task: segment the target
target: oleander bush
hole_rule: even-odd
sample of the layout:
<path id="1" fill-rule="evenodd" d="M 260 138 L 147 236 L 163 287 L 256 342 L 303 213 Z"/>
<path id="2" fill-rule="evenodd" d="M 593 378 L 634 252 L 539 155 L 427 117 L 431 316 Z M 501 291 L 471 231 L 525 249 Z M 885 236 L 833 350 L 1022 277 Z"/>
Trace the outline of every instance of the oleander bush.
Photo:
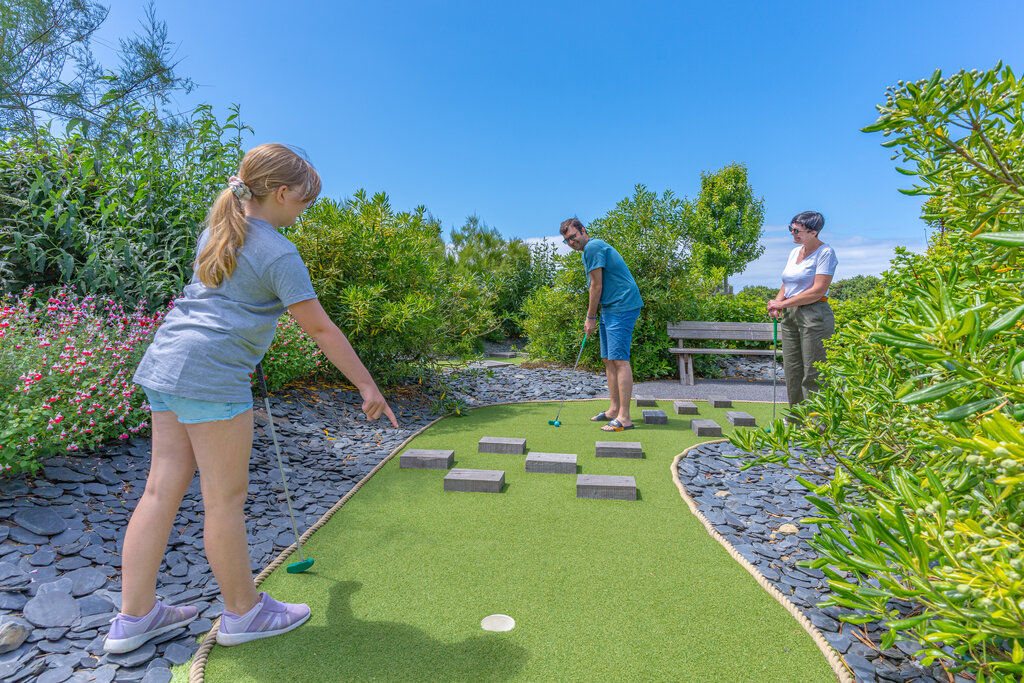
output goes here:
<path id="1" fill-rule="evenodd" d="M 439 224 L 421 206 L 410 212 L 395 212 L 383 192 L 370 198 L 361 190 L 344 202 L 321 200 L 303 214 L 298 224 L 287 233 L 298 249 L 309 270 L 317 295 L 328 314 L 342 329 L 377 382 L 388 385 L 410 374 L 413 364 L 446 356 L 470 354 L 476 338 L 497 326 L 491 309 L 494 293 L 477 287 L 473 279 L 447 269 Z"/>
<path id="2" fill-rule="evenodd" d="M 818 532 L 811 543 L 821 557 L 812 563 L 826 573 L 833 593 L 828 602 L 854 611 L 844 619 L 855 623 L 880 620 L 888 627 L 883 647 L 905 638 L 922 642 L 924 663 L 942 659 L 951 671 L 968 670 L 980 681 L 1019 681 L 1024 674 L 1024 429 L 1024 280 L 1020 251 L 1024 243 L 1024 87 L 1008 67 L 982 72 L 961 72 L 891 87 L 877 122 L 864 130 L 883 134 L 915 184 L 906 193 L 926 197 L 924 219 L 940 227 L 923 256 L 900 251 L 884 277 L 884 295 L 873 298 L 873 311 L 841 327 L 829 345 L 822 392 L 792 410 L 806 428 L 775 424 L 770 431 L 754 430 L 736 435 L 732 442 L 759 456 L 754 462 L 778 461 L 822 471 L 828 461 L 837 463 L 825 485 L 810 487 Z"/>
<path id="3" fill-rule="evenodd" d="M 0 423 L 0 470 L 10 473 L 32 472 L 40 468 L 40 459 L 58 453 L 86 450 L 108 439 L 124 439 L 148 426 L 148 412 L 142 409 L 144 394 L 131 380 L 136 365 L 163 316 L 163 310 L 152 315 L 141 306 L 129 311 L 116 301 L 78 294 L 71 289 L 60 290 L 47 297 L 30 289 L 17 296 L 4 295 L 0 301 L 0 411 L 5 417 Z"/>
<path id="4" fill-rule="evenodd" d="M 45 129 L 0 140 L 0 292 L 14 294 L 30 287 L 47 296 L 73 284 L 80 293 L 111 298 L 130 306 L 142 299 L 150 310 L 158 310 L 179 293 L 191 277 L 195 245 L 211 202 L 241 161 L 241 133 L 248 129 L 239 122 L 237 108 L 221 123 L 208 106 L 200 106 L 188 116 L 169 120 L 136 105 L 120 125 L 103 131 L 73 121 L 61 135 Z"/>

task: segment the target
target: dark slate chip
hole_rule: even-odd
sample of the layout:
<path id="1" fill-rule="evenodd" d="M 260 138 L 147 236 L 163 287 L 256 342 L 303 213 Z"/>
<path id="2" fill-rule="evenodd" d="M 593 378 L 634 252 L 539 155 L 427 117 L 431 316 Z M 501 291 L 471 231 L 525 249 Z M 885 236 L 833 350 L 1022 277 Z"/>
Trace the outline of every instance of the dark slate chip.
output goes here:
<path id="1" fill-rule="evenodd" d="M 106 655 L 107 661 L 120 667 L 130 668 L 139 666 L 146 663 L 156 655 L 156 646 L 151 642 L 143 645 L 139 648 L 131 652 L 120 654 L 115 654 L 111 653 Z"/>
<path id="2" fill-rule="evenodd" d="M 24 608 L 24 617 L 35 626 L 45 628 L 61 626 L 70 626 L 80 615 L 80 611 L 76 602 L 70 594 L 57 591 L 51 591 L 42 595 L 38 595 L 27 602 Z"/>

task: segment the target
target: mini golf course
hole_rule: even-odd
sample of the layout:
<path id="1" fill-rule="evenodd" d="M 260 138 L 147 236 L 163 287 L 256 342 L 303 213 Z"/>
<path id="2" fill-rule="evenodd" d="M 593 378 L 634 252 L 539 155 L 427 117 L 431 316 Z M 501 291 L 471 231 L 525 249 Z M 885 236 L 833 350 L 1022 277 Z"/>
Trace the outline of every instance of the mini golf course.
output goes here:
<path id="1" fill-rule="evenodd" d="M 605 401 L 566 402 L 557 428 L 548 425 L 558 403 L 525 403 L 482 408 L 436 422 L 405 448 L 454 450 L 454 467 L 504 471 L 504 485 L 498 493 L 444 491 L 445 469 L 400 469 L 398 456 L 389 460 L 303 547 L 316 566 L 302 574 L 287 574 L 283 565 L 260 586 L 279 600 L 309 603 L 314 613 L 308 623 L 290 634 L 231 648 L 213 647 L 205 668 L 206 682 L 386 680 L 405 681 L 675 680 L 680 681 L 835 681 L 836 677 L 808 633 L 710 537 L 680 497 L 670 470 L 674 456 L 702 440 L 689 429 L 690 417 L 713 418 L 729 434 L 725 411 L 699 401 L 700 416 L 675 415 L 670 400 L 657 404 L 669 416 L 667 425 L 644 425 L 634 407 L 635 430 L 606 434 L 587 419 L 607 405 Z M 526 438 L 526 452 L 577 453 L 577 473 L 633 476 L 638 500 L 577 499 L 575 474 L 525 472 L 525 455 L 477 453 L 479 439 L 490 436 Z M 644 458 L 595 457 L 595 441 L 642 442 Z M 513 617 L 516 628 L 506 632 L 484 632 L 480 620 L 497 613 Z M 763 425 L 771 416 L 771 405 L 739 403 L 727 410 L 747 411 Z"/>

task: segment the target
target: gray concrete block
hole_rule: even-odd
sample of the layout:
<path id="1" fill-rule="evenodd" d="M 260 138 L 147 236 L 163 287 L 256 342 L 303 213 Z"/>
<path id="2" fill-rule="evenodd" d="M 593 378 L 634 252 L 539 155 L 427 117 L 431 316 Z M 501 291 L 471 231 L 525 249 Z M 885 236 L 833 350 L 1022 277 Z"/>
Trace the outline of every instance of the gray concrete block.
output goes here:
<path id="1" fill-rule="evenodd" d="M 667 416 L 662 410 L 658 409 L 656 410 L 644 410 L 642 411 L 645 424 L 658 425 L 663 425 L 668 424 Z"/>
<path id="2" fill-rule="evenodd" d="M 708 419 L 692 419 L 690 423 L 691 430 L 698 436 L 722 436 L 722 432 L 721 428 L 714 420 Z"/>
<path id="3" fill-rule="evenodd" d="M 483 453 L 513 454 L 520 455 L 524 454 L 526 438 L 482 437 L 478 443 L 478 452 Z"/>
<path id="4" fill-rule="evenodd" d="M 577 454 L 532 452 L 526 456 L 525 472 L 575 474 L 577 470 Z"/>
<path id="5" fill-rule="evenodd" d="M 698 408 L 692 401 L 676 400 L 673 404 L 674 409 L 677 414 L 684 415 L 694 415 L 698 414 Z"/>
<path id="6" fill-rule="evenodd" d="M 490 354 L 492 357 L 501 358 L 514 358 L 518 355 L 516 351 L 501 351 L 497 352 L 494 352 Z"/>
<path id="7" fill-rule="evenodd" d="M 709 405 L 713 408 L 727 408 L 732 407 L 732 400 L 722 396 L 711 396 L 707 398 Z"/>
<path id="8" fill-rule="evenodd" d="M 454 461 L 454 450 L 410 449 L 401 454 L 400 459 L 400 468 L 435 469 L 450 469 Z"/>
<path id="9" fill-rule="evenodd" d="M 637 500 L 637 491 L 634 477 L 630 476 L 586 474 L 580 474 L 577 478 L 577 498 L 586 498 L 606 500 Z"/>
<path id="10" fill-rule="evenodd" d="M 655 398 L 650 396 L 641 396 L 637 395 L 635 399 L 635 405 L 638 407 L 644 406 L 649 407 L 657 405 Z"/>
<path id="11" fill-rule="evenodd" d="M 444 480 L 444 491 L 450 491 L 500 493 L 504 483 L 504 471 L 455 468 L 449 471 Z"/>
<path id="12" fill-rule="evenodd" d="M 741 427 L 756 427 L 756 419 L 748 413 L 743 411 L 727 411 L 726 416 L 728 420 L 733 426 Z"/>
<path id="13" fill-rule="evenodd" d="M 627 442 L 599 441 L 595 443 L 595 457 L 642 458 L 643 458 L 642 446 L 640 442 Z"/>

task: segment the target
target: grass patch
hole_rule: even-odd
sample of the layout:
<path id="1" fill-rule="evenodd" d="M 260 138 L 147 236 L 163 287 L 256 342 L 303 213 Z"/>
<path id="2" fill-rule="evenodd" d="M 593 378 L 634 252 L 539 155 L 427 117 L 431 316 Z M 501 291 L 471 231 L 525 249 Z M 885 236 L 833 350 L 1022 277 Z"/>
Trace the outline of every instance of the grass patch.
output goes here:
<path id="1" fill-rule="evenodd" d="M 636 430 L 607 435 L 586 419 L 601 409 L 603 401 L 565 403 L 559 428 L 548 426 L 558 403 L 508 405 L 473 410 L 463 418 L 446 418 L 417 438 L 409 447 L 455 449 L 456 467 L 505 469 L 507 487 L 501 494 L 443 492 L 444 471 L 399 469 L 396 456 L 304 548 L 317 564 L 303 575 L 276 571 L 262 586 L 278 599 L 311 603 L 312 620 L 291 634 L 232 648 L 214 648 L 206 670 L 206 681 L 437 680 L 522 680 L 835 681 L 830 668 L 807 634 L 705 531 L 687 509 L 671 480 L 670 465 L 674 455 L 699 441 L 688 429 L 689 417 L 671 414 L 671 400 L 658 403 L 670 416 L 668 426 L 639 426 Z M 574 475 L 524 473 L 524 457 L 475 453 L 481 436 L 526 436 L 529 451 L 576 452 L 581 473 L 634 475 L 641 501 L 576 500 Z M 644 460 L 594 458 L 594 440 L 642 441 Z M 510 614 L 518 624 L 511 633 L 482 632 L 479 620 L 492 613 Z M 728 429 L 724 411 L 700 402 L 701 417 L 711 417 Z M 738 405 L 765 422 L 770 415 L 770 404 Z"/>

